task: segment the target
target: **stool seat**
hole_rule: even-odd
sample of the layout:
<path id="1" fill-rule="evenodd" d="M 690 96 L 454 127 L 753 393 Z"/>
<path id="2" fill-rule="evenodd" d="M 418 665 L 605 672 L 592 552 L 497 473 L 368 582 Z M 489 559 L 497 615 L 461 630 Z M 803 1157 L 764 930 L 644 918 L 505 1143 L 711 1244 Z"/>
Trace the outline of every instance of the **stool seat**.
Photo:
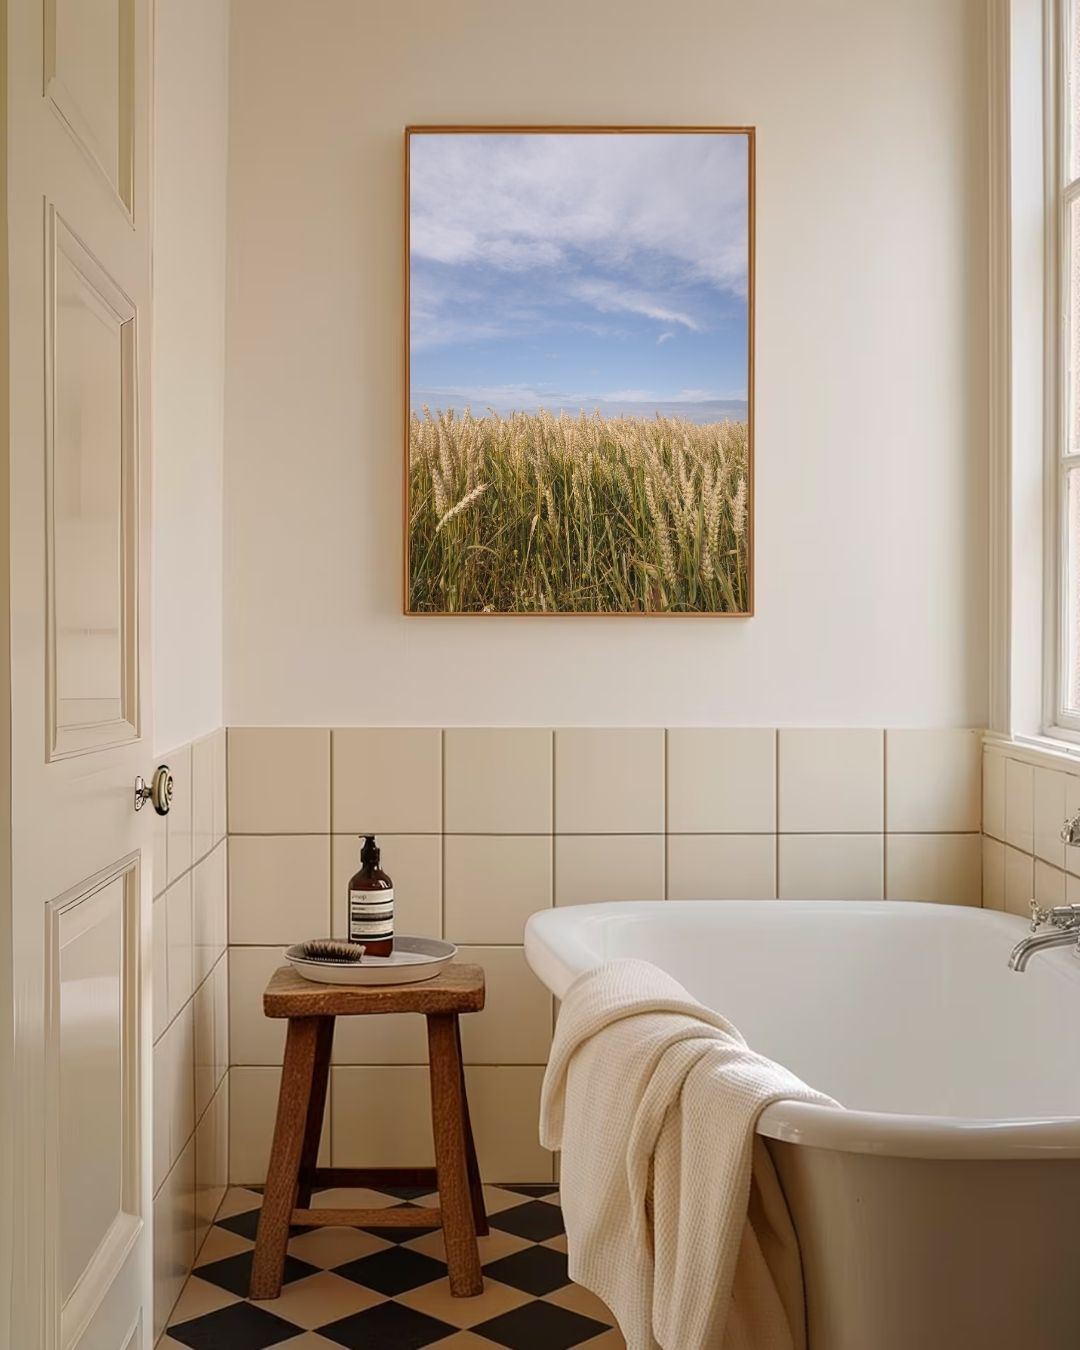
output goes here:
<path id="1" fill-rule="evenodd" d="M 391 985 L 325 985 L 306 980 L 291 966 L 281 967 L 274 972 L 263 994 L 264 1014 L 271 1019 L 311 1016 L 363 1015 L 406 1012 L 427 1013 L 464 1013 L 482 1010 L 485 1000 L 484 971 L 479 965 L 451 963 L 430 980 L 418 983 Z"/>
<path id="2" fill-rule="evenodd" d="M 458 1297 L 473 1297 L 484 1290 L 476 1237 L 488 1234 L 488 1227 L 468 1107 L 460 1041 L 459 1014 L 482 1010 L 485 998 L 484 971 L 479 965 L 451 963 L 429 981 L 400 985 L 322 985 L 304 979 L 289 965 L 274 972 L 264 993 L 264 1012 L 268 1017 L 289 1019 L 273 1143 L 256 1238 L 249 1293 L 251 1299 L 274 1299 L 280 1294 L 290 1226 L 442 1227 L 451 1293 Z M 325 1108 L 336 1016 L 416 1012 L 427 1019 L 435 1168 L 324 1168 L 316 1165 Z M 319 1209 L 310 1207 L 313 1187 L 376 1187 L 381 1186 L 430 1186 L 439 1192 L 439 1208 Z"/>

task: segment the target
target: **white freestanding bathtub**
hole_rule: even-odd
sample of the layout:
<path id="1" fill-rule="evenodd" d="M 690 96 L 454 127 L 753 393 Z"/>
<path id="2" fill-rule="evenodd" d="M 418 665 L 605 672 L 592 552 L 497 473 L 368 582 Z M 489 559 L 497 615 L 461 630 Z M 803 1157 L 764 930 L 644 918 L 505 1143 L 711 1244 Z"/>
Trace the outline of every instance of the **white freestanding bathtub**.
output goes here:
<path id="1" fill-rule="evenodd" d="M 578 974 L 609 957 L 634 956 L 653 961 L 737 1025 L 750 1044 L 842 1103 L 845 1109 L 779 1102 L 762 1113 L 758 1128 L 774 1158 L 798 1236 L 804 1267 L 810 1350 L 1078 1350 L 1080 1337 L 1080 963 L 1067 948 L 1037 954 L 1023 974 L 1006 969 L 1010 948 L 1028 928 L 1024 921 L 1001 913 L 946 905 L 887 902 L 682 901 L 596 904 L 549 910 L 531 916 L 524 946 L 531 968 L 560 999 Z"/>

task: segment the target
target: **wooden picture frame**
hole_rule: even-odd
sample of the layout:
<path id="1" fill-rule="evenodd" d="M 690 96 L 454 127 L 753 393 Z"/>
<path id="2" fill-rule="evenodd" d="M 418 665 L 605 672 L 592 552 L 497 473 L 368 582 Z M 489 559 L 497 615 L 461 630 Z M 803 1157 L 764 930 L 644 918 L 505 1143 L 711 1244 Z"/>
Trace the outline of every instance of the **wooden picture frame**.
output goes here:
<path id="1" fill-rule="evenodd" d="M 417 125 L 404 129 L 403 612 L 408 616 L 750 618 L 754 612 L 754 433 L 755 127 L 613 126 Z M 532 138 L 595 137 L 719 137 L 745 146 L 745 248 L 741 295 L 732 288 L 744 309 L 745 399 L 703 399 L 690 418 L 655 412 L 653 420 L 639 413 L 588 411 L 583 399 L 579 419 L 563 404 L 555 411 L 489 408 L 478 416 L 467 399 L 452 409 L 456 420 L 438 428 L 448 408 L 419 412 L 413 388 L 416 288 L 413 272 L 413 179 L 421 138 Z M 623 478 L 617 463 L 629 464 L 610 445 L 632 442 L 639 421 L 662 480 L 670 489 L 682 473 L 681 516 L 636 471 L 622 495 L 612 487 L 612 503 L 585 515 L 582 499 L 594 500 L 590 484 L 581 492 L 567 486 L 554 505 L 537 471 L 516 494 L 498 493 L 477 469 L 452 460 L 441 492 L 434 448 L 441 435 L 470 440 L 480 466 L 504 465 L 507 440 L 530 439 L 544 415 L 548 437 L 575 433 L 596 446 L 589 461 L 604 484 Z M 553 549 L 557 531 L 570 532 L 563 505 L 599 536 L 610 554 L 596 567 L 593 534 L 578 549 L 569 537 L 561 564 L 561 592 L 532 576 L 530 551 L 543 522 Z M 647 532 L 658 546 L 655 554 L 628 546 L 623 536 L 613 537 L 611 521 L 640 524 L 624 534 L 637 541 Z M 707 404 L 744 405 L 743 419 L 699 420 Z M 515 581 L 507 583 L 486 556 L 502 548 L 511 560 Z M 480 523 L 480 500 L 486 513 L 512 498 L 506 517 Z M 637 309 L 662 323 L 669 310 L 642 300 Z M 589 600 L 580 607 L 545 603 L 549 598 L 580 594 Z M 691 336 L 700 327 L 690 315 L 673 315 Z M 670 408 L 680 406 L 658 395 L 651 401 Z M 622 598 L 622 604 L 603 605 L 607 594 Z M 450 534 L 470 532 L 459 545 Z M 660 557 L 666 537 L 670 556 Z M 505 542 L 513 534 L 516 554 Z M 676 336 L 665 331 L 658 344 Z M 739 334 L 738 323 L 724 331 Z"/>

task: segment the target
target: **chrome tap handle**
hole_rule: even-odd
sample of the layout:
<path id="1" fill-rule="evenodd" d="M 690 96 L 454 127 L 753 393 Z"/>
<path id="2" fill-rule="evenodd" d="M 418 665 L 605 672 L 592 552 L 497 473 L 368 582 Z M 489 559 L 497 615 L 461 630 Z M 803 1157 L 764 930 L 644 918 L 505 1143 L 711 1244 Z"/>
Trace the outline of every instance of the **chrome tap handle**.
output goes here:
<path id="1" fill-rule="evenodd" d="M 1051 918 L 1051 910 L 1040 907 L 1036 899 L 1032 898 L 1030 901 L 1031 921 L 1031 932 L 1036 932 L 1047 920 Z"/>
<path id="2" fill-rule="evenodd" d="M 1075 846 L 1080 845 L 1080 811 L 1077 811 L 1074 815 L 1067 819 L 1061 828 L 1060 835 L 1061 840 L 1067 845 Z"/>
<path id="3" fill-rule="evenodd" d="M 1049 922 L 1051 926 L 1068 930 L 1080 929 L 1080 904 L 1067 904 L 1043 909 L 1034 898 L 1030 902 L 1031 920 L 1031 932 L 1037 932 L 1045 922 Z"/>

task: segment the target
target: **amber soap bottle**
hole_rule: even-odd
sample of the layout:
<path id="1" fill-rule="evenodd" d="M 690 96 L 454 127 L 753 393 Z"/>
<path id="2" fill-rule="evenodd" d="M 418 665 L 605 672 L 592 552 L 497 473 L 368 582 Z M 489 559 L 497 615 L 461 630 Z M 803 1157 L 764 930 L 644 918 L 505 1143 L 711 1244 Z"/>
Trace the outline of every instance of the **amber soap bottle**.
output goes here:
<path id="1" fill-rule="evenodd" d="M 364 945 L 366 955 L 386 957 L 393 951 L 393 933 L 394 889 L 391 878 L 380 868 L 380 850 L 374 835 L 365 835 L 360 853 L 361 868 L 351 879 L 349 885 L 348 928 L 349 940 Z"/>

